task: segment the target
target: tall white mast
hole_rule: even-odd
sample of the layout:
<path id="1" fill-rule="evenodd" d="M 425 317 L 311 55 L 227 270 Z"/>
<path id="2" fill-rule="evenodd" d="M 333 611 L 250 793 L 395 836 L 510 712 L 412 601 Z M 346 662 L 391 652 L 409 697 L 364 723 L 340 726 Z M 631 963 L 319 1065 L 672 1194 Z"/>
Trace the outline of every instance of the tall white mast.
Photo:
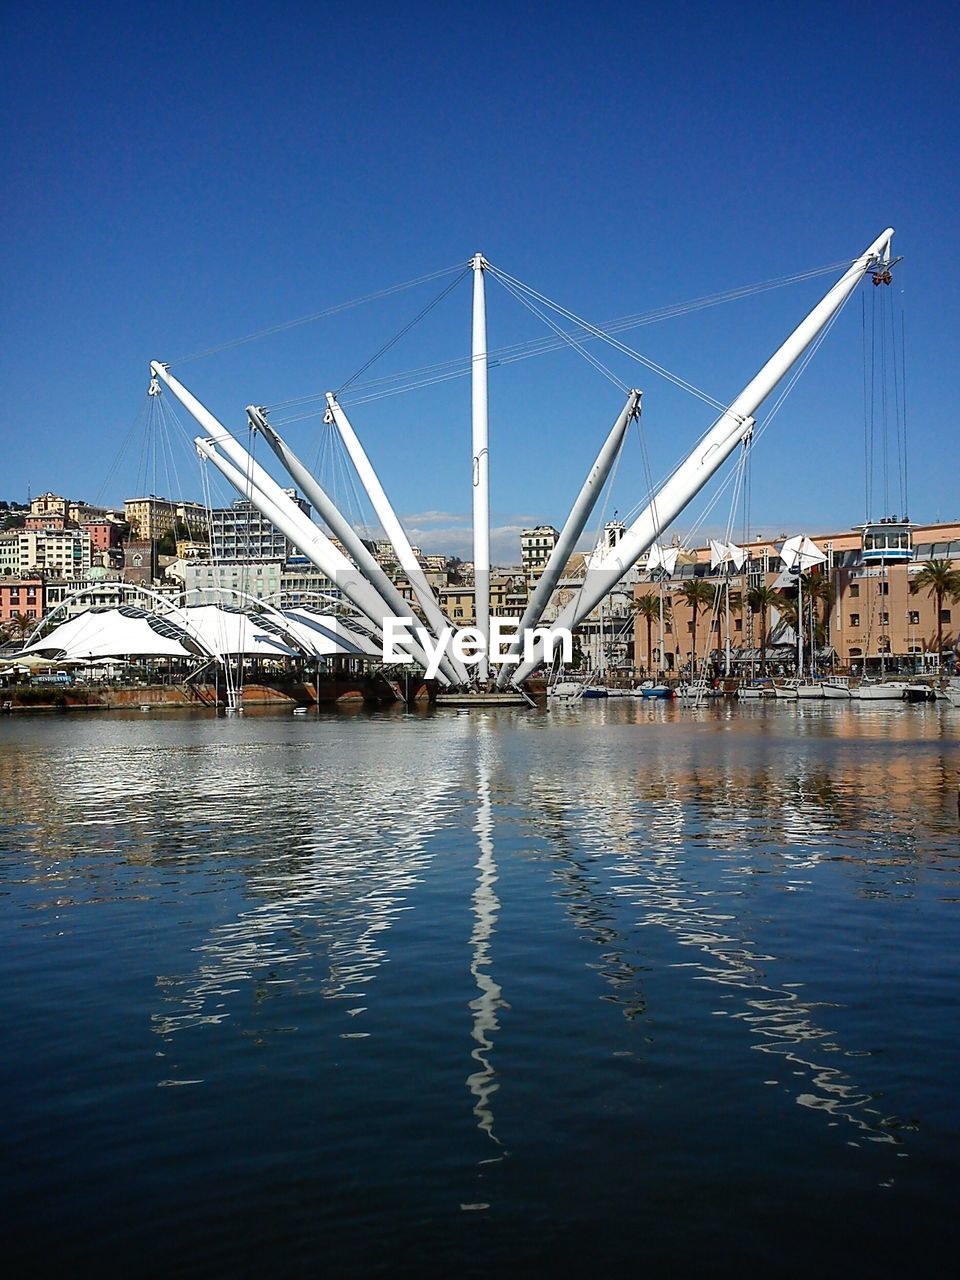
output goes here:
<path id="1" fill-rule="evenodd" d="M 478 252 L 471 262 L 474 275 L 472 349 L 472 433 L 473 539 L 476 625 L 483 639 L 483 654 L 478 665 L 478 679 L 481 684 L 486 683 L 489 673 L 488 660 L 490 629 L 489 475 L 488 424 L 488 370 L 484 280 L 485 259 Z"/>
<path id="2" fill-rule="evenodd" d="M 416 615 L 382 567 L 375 559 L 353 527 L 332 501 L 309 470 L 268 422 L 264 410 L 252 405 L 247 407 L 247 414 L 253 429 L 263 436 L 282 465 L 334 534 L 338 538 L 363 574 L 397 616 L 417 621 Z M 462 664 L 455 670 L 450 659 L 444 658 L 439 665 L 454 683 L 465 683 L 468 677 Z"/>
<path id="3" fill-rule="evenodd" d="M 850 267 L 755 376 L 662 487 L 616 545 L 587 574 L 582 589 L 556 620 L 556 626 L 574 627 L 587 616 L 712 477 L 741 441 L 748 439 L 754 427 L 753 414 L 841 308 L 869 268 L 888 252 L 893 229 L 888 227 Z M 543 644 L 539 644 L 532 659 L 519 665 L 512 678 L 515 684 L 525 680 L 543 661 Z"/>
<path id="4" fill-rule="evenodd" d="M 625 406 L 610 431 L 581 489 L 519 623 L 517 633 L 508 651 L 512 656 L 522 649 L 524 633 L 538 624 L 602 490 L 614 462 L 619 453 L 630 422 L 639 416 L 641 392 L 635 389 L 630 391 Z M 498 688 L 502 688 L 510 677 L 513 668 L 508 664 L 503 665 L 497 679 Z"/>
<path id="5" fill-rule="evenodd" d="M 327 393 L 326 398 L 328 407 L 325 421 L 334 423 L 342 439 L 363 487 L 408 579 L 430 627 L 438 637 L 448 625 L 399 519 L 348 417 L 332 393 Z M 451 653 L 449 661 L 462 685 L 471 681 L 467 668 Z"/>
<path id="6" fill-rule="evenodd" d="M 216 466 L 240 494 L 247 498 L 273 522 L 343 593 L 359 611 L 380 629 L 392 611 L 375 587 L 360 574 L 356 566 L 340 552 L 313 521 L 309 519 L 275 480 L 261 467 L 213 414 L 159 362 L 153 361 L 150 366 L 152 375 L 165 383 L 184 407 L 207 432 L 209 440 L 195 440 L 198 451 Z M 425 668 L 429 660 L 421 646 L 412 639 L 406 646 Z M 441 683 L 450 683 L 450 677 L 441 673 Z M 221 457 L 213 446 L 218 446 L 227 457 Z"/>

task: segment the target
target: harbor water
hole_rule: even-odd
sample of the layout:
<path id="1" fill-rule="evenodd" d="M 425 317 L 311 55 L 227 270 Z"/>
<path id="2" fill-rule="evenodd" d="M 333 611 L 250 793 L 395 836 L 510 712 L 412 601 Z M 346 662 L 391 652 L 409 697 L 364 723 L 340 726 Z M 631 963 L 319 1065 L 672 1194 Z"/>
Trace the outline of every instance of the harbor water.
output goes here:
<path id="1" fill-rule="evenodd" d="M 953 1274 L 960 1148 L 960 817 L 960 711 L 946 704 L 720 703 L 696 710 L 620 698 L 561 709 L 220 716 L 172 712 L 0 717 L 0 1017 L 4 1029 L 2 1163 L 5 1246 L 17 1276 L 56 1265 L 64 1274 L 199 1276 L 566 1275 L 602 1266 L 651 1274 L 892 1274 L 908 1264 L 928 1275 Z"/>

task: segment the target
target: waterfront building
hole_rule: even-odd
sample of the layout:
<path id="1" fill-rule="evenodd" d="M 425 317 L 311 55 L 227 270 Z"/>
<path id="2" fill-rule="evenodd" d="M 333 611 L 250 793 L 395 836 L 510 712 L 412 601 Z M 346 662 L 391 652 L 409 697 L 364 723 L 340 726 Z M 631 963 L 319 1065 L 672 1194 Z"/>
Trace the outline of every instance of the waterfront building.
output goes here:
<path id="1" fill-rule="evenodd" d="M 441 610 L 456 626 L 472 626 L 476 623 L 475 588 L 472 583 L 458 583 L 439 588 L 438 596 Z M 492 574 L 490 581 L 490 616 L 517 617 L 522 613 L 523 603 L 518 610 L 517 603 L 523 587 L 522 581 L 514 575 Z M 525 604 L 525 593 L 522 598 Z"/>
<path id="2" fill-rule="evenodd" d="M 120 544 L 120 527 L 118 523 L 105 517 L 81 521 L 79 526 L 90 535 L 91 545 L 94 552 L 103 552 L 118 548 Z"/>
<path id="3" fill-rule="evenodd" d="M 822 666 L 832 665 L 860 673 L 884 668 L 937 669 L 937 622 L 935 598 L 923 590 L 911 593 L 911 584 L 930 559 L 945 560 L 960 570 L 960 522 L 907 526 L 903 521 L 880 521 L 864 527 L 809 535 L 828 559 L 814 576 L 825 584 L 829 598 L 815 604 L 821 631 L 818 659 Z M 694 652 L 698 663 L 709 655 L 719 664 L 726 646 L 724 608 L 714 609 L 710 596 L 726 580 L 710 567 L 711 551 L 709 545 L 690 550 L 662 586 L 666 619 L 662 662 L 654 647 L 653 663 L 669 673 L 687 667 Z M 749 591 L 761 587 L 772 589 L 785 580 L 778 549 L 788 534 L 772 539 L 759 537 L 745 549 L 749 555 L 741 573 L 730 575 L 731 617 L 730 647 L 734 664 L 758 663 L 762 624 L 760 614 L 749 608 Z M 796 638 L 793 629 L 785 625 L 776 604 L 769 605 L 767 665 L 788 667 L 795 662 Z M 945 650 L 957 648 L 960 603 L 944 599 L 941 616 Z M 647 667 L 646 622 L 637 618 L 635 644 L 639 665 Z M 686 585 L 699 579 L 706 583 L 705 600 L 695 610 Z M 659 584 L 642 573 L 633 597 L 658 594 Z"/>
<path id="4" fill-rule="evenodd" d="M 12 620 L 22 618 L 37 622 L 44 614 L 44 584 L 42 579 L 38 577 L 18 578 L 0 579 L 0 626 L 7 624 Z"/>
<path id="5" fill-rule="evenodd" d="M 258 599 L 277 598 L 282 588 L 283 560 L 278 557 L 271 560 L 235 559 L 194 561 L 186 560 L 177 562 L 176 575 L 182 582 L 190 603 L 230 603 L 230 594 L 236 592 L 235 603 L 241 603 L 244 595 Z"/>
<path id="6" fill-rule="evenodd" d="M 540 577 L 553 551 L 559 537 L 559 531 L 548 525 L 542 525 L 532 528 L 521 529 L 521 570 L 528 585 Z"/>
<path id="7" fill-rule="evenodd" d="M 67 517 L 68 500 L 62 496 L 47 492 L 32 499 L 30 503 L 30 515 L 35 516 L 54 516 Z"/>
<path id="8" fill-rule="evenodd" d="M 24 516 L 23 528 L 34 531 L 55 530 L 61 531 L 67 527 L 68 522 L 63 515 L 54 513 L 46 514 L 31 514 Z"/>

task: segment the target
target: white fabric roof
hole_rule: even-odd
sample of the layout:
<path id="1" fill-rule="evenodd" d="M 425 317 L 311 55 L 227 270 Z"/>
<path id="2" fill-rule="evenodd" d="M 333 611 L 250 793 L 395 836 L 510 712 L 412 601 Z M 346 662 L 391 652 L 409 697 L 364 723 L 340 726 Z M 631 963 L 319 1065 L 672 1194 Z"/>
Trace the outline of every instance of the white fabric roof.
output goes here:
<path id="1" fill-rule="evenodd" d="M 350 626 L 346 619 L 295 608 L 277 616 L 267 613 L 249 616 L 239 610 L 211 604 L 190 606 L 159 615 L 128 605 L 92 609 L 67 620 L 25 648 L 23 655 L 46 655 L 85 660 L 127 657 L 193 657 L 238 656 L 263 658 L 349 656 L 382 657 L 378 640 Z"/>
<path id="2" fill-rule="evenodd" d="M 283 612 L 298 639 L 302 637 L 304 644 L 313 646 L 316 656 L 338 655 L 349 656 L 369 656 L 382 658 L 382 647 L 375 640 L 350 626 L 348 621 L 341 617 L 316 613 L 308 608 L 291 608 Z"/>
<path id="3" fill-rule="evenodd" d="M 270 628 L 269 619 L 251 618 L 241 612 L 214 605 L 195 605 L 176 612 L 188 621 L 188 629 L 199 635 L 209 652 L 218 656 L 233 656 L 279 658 L 300 656 L 297 650 L 288 644 Z"/>
<path id="4" fill-rule="evenodd" d="M 117 656 L 195 657 L 202 649 L 180 626 L 170 624 L 166 615 L 147 615 L 144 611 L 124 606 L 119 608 L 93 609 L 69 619 L 24 649 L 24 654 L 64 653 L 67 658 L 101 658 Z"/>

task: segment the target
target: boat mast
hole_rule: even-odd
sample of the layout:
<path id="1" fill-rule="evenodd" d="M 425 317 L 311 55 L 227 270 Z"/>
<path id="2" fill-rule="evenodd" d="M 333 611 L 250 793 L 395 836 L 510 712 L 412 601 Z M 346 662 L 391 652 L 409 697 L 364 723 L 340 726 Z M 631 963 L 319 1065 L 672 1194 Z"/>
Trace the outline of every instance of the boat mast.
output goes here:
<path id="1" fill-rule="evenodd" d="M 478 252 L 471 261 L 474 275 L 472 350 L 472 434 L 473 540 L 476 626 L 482 638 L 482 653 L 478 668 L 478 682 L 485 685 L 489 675 L 490 601 L 489 498 L 488 403 L 488 367 L 485 308 L 484 271 L 487 263 Z"/>
<path id="2" fill-rule="evenodd" d="M 797 637 L 798 653 L 797 672 L 799 680 L 803 678 L 803 626 L 802 603 L 802 582 L 803 578 L 802 567 L 800 565 L 797 579 L 798 589 L 797 612 Z"/>

